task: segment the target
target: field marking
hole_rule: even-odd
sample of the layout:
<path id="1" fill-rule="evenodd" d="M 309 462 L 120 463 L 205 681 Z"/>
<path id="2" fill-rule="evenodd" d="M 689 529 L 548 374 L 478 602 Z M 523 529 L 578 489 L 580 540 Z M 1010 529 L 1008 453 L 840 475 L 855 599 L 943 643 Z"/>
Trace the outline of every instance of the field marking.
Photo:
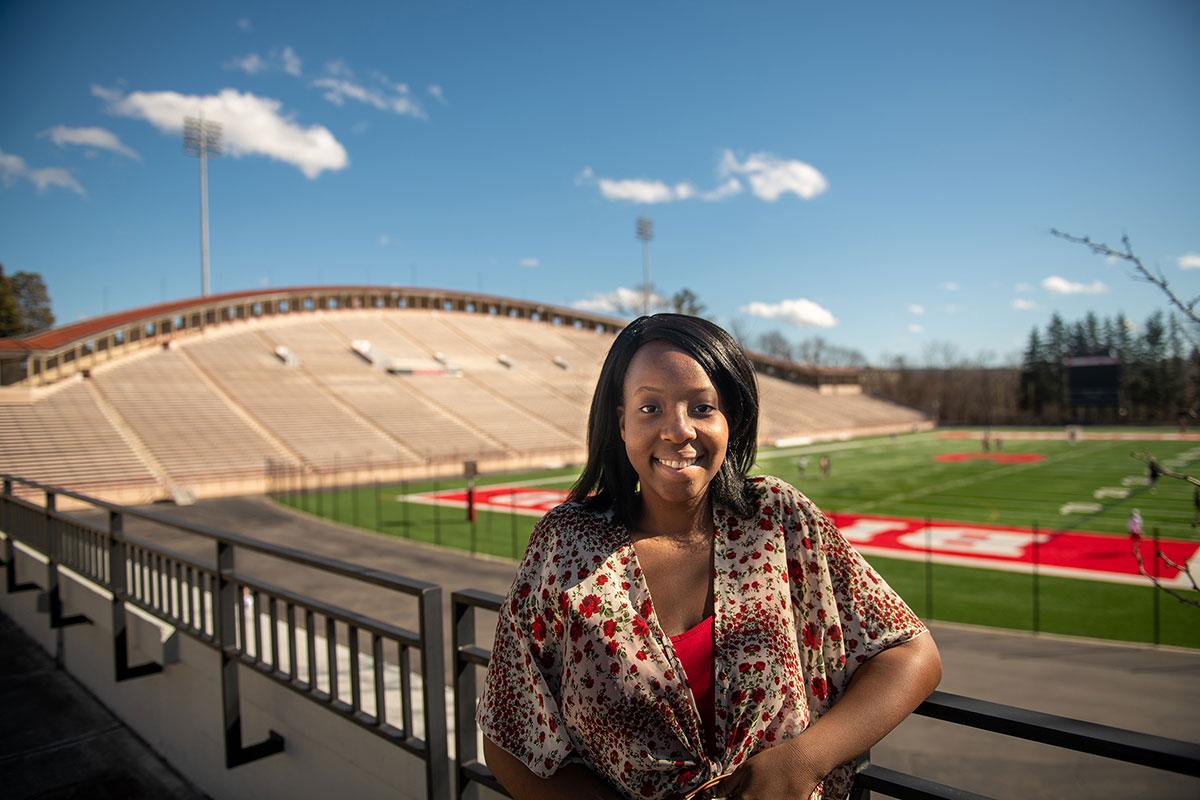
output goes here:
<path id="1" fill-rule="evenodd" d="M 1070 451 L 1054 456 L 1047 457 L 1044 461 L 1000 467 L 980 475 L 968 476 L 936 485 L 897 494 L 877 500 L 857 505 L 858 510 L 866 511 L 888 503 L 901 502 L 950 489 L 954 489 L 993 479 L 1000 476 L 1059 463 L 1066 460 L 1088 456 L 1093 456 L 1100 450 L 1114 449 L 1124 443 L 1117 442 L 1104 447 Z"/>
<path id="2" fill-rule="evenodd" d="M 1145 586 L 1149 581 L 1138 573 L 1129 542 L 1123 537 L 1091 532 L 1060 532 L 995 525 L 925 520 L 903 517 L 834 513 L 829 515 L 844 536 L 863 554 L 909 561 L 930 560 L 934 563 L 1031 574 L 1035 571 L 1044 575 Z M 475 507 L 479 510 L 540 517 L 565 500 L 566 491 L 502 485 L 476 488 Z M 1200 562 L 1200 542 L 1165 538 L 1159 544 L 1177 562 L 1193 568 Z M 466 508 L 466 489 L 449 489 L 412 496 L 412 502 L 461 509 Z M 1163 584 L 1185 588 L 1190 585 L 1182 573 L 1162 575 Z M 1146 539 L 1142 544 L 1144 557 L 1152 558 L 1153 543 Z"/>

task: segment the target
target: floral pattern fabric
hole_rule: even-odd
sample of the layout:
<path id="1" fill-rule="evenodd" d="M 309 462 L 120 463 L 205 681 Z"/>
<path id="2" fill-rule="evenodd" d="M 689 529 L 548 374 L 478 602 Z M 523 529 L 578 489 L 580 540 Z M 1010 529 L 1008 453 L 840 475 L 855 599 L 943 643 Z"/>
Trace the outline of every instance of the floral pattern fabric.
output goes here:
<path id="1" fill-rule="evenodd" d="M 714 665 L 717 753 L 706 752 L 701 719 L 680 663 L 659 622 L 627 528 L 606 515 L 569 502 L 549 512 L 537 525 L 499 618 L 486 686 L 476 715 L 483 734 L 544 778 L 566 761 L 581 761 L 632 798 L 679 798 L 713 778 L 733 771 L 754 754 L 797 735 L 828 710 L 846 688 L 857 666 L 880 651 L 925 632 L 919 619 L 804 494 L 783 481 L 770 477 L 751 479 L 759 502 L 752 516 L 741 519 L 722 507 L 714 508 Z M 828 776 L 813 797 L 842 798 L 849 792 L 853 771 L 844 764 Z"/>

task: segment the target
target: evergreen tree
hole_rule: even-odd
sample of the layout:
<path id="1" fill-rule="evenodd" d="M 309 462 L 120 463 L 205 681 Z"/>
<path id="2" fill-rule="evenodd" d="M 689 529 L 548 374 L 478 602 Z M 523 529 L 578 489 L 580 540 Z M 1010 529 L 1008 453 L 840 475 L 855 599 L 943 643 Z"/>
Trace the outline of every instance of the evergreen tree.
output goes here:
<path id="1" fill-rule="evenodd" d="M 10 279 L 5 276 L 4 267 L 0 263 L 0 338 L 19 336 L 22 330 L 19 309 L 10 285 Z"/>

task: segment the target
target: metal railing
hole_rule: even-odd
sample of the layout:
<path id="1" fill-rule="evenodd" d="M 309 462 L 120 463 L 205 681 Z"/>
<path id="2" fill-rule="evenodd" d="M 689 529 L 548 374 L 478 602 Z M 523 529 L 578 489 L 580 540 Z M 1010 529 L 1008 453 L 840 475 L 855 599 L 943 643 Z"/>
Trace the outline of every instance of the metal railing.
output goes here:
<path id="1" fill-rule="evenodd" d="M 0 528 L 3 532 L 6 592 L 42 589 L 52 628 L 93 622 L 84 615 L 64 616 L 58 584 L 62 566 L 110 591 L 115 682 L 163 672 L 163 664 L 129 665 L 125 606 L 136 607 L 220 653 L 226 768 L 232 768 L 285 750 L 285 737 L 272 730 L 264 741 L 243 745 L 240 706 L 239 665 L 244 665 L 424 760 L 427 797 L 437 800 L 450 797 L 441 600 L 440 586 L 194 524 L 188 524 L 5 474 L 0 499 Z M 419 625 L 413 632 L 236 572 L 234 555 L 241 549 L 398 592 L 416 599 Z M 125 518 L 135 518 L 203 538 L 215 548 L 211 564 L 125 535 Z M 15 548 L 17 543 L 44 556 L 46 567 L 45 584 L 18 581 Z M 68 497 L 108 512 L 107 530 L 56 510 L 57 498 Z M 415 689 L 411 653 L 418 650 L 422 731 L 414 729 L 413 712 Z M 44 493 L 42 506 L 13 494 L 14 483 Z"/>
<path id="2" fill-rule="evenodd" d="M 937 691 L 915 710 L 915 714 L 1022 739 L 1194 777 L 1200 777 L 1200 745 Z M 503 788 L 479 758 L 476 727 L 473 713 L 477 700 L 476 668 L 488 666 L 490 651 L 475 644 L 475 611 L 479 609 L 497 613 L 504 599 L 500 595 L 474 590 L 452 592 L 451 602 L 453 622 L 452 661 L 456 715 L 455 742 L 459 757 L 456 772 L 457 797 L 461 798 L 472 782 L 505 793 Z M 987 800 L 985 796 L 872 764 L 868 753 L 860 758 L 851 797 L 855 800 L 869 800 L 871 793 L 907 800 Z"/>

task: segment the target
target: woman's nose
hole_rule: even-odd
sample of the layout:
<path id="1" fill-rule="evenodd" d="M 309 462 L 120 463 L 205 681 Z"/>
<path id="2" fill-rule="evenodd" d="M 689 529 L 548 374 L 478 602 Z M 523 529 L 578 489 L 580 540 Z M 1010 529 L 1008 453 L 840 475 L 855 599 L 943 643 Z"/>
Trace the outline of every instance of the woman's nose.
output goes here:
<path id="1" fill-rule="evenodd" d="M 663 433 L 664 438 L 673 442 L 686 442 L 695 438 L 695 430 L 690 418 L 685 409 L 669 415 L 665 422 L 665 427 Z"/>

